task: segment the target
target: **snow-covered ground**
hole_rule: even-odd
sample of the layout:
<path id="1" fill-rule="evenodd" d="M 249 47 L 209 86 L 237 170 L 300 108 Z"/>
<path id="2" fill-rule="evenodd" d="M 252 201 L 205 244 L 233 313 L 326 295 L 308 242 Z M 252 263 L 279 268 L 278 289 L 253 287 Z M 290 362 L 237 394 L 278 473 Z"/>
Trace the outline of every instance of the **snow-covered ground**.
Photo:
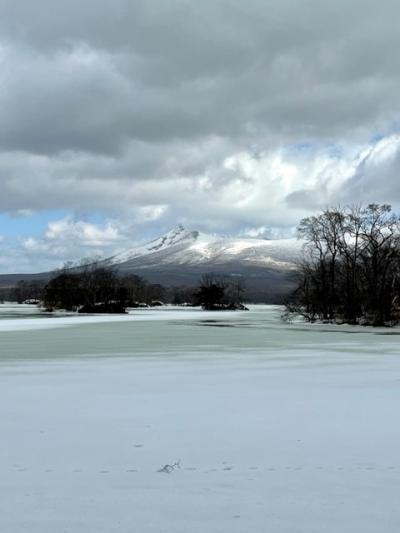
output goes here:
<path id="1" fill-rule="evenodd" d="M 399 490 L 400 482 L 400 364 L 399 331 L 331 326 L 286 325 L 279 321 L 280 308 L 256 306 L 250 312 L 208 314 L 190 310 L 152 310 L 147 319 L 106 317 L 89 317 L 24 318 L 25 330 L 17 330 L 9 313 L 1 305 L 0 332 L 0 531 L 8 533 L 205 533 L 338 533 L 393 533 L 400 530 Z M 164 465 L 181 461 L 170 473 L 158 472 Z M 42 330 L 41 320 L 57 324 Z"/>

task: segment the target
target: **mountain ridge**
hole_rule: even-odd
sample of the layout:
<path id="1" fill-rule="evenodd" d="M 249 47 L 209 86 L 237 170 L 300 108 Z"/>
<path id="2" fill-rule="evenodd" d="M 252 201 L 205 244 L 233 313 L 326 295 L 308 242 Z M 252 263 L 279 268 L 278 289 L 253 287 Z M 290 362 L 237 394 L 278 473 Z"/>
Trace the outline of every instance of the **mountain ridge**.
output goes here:
<path id="1" fill-rule="evenodd" d="M 122 275 L 137 274 L 152 283 L 159 283 L 167 287 L 182 286 L 196 286 L 203 274 L 212 272 L 219 275 L 240 278 L 246 283 L 248 297 L 253 301 L 274 301 L 279 297 L 288 293 L 294 286 L 293 275 L 296 271 L 296 262 L 300 256 L 302 243 L 296 239 L 262 239 L 255 237 L 236 237 L 206 234 L 196 230 L 187 229 L 181 224 L 161 236 L 141 245 L 119 252 L 96 263 L 100 266 L 113 267 Z M 0 286 L 14 286 L 19 280 L 46 281 L 54 275 L 54 271 L 35 274 L 16 274 L 0 275 Z"/>
<path id="2" fill-rule="evenodd" d="M 208 234 L 193 230 L 187 230 L 180 224 L 160 237 L 140 246 L 116 254 L 104 260 L 106 264 L 115 266 L 131 262 L 139 262 L 143 267 L 146 262 L 151 263 L 152 258 L 163 264 L 194 265 L 198 264 L 215 263 L 220 264 L 237 260 L 244 261 L 250 264 L 290 270 L 294 268 L 300 253 L 301 243 L 296 239 L 262 239 L 254 237 L 234 237 Z"/>

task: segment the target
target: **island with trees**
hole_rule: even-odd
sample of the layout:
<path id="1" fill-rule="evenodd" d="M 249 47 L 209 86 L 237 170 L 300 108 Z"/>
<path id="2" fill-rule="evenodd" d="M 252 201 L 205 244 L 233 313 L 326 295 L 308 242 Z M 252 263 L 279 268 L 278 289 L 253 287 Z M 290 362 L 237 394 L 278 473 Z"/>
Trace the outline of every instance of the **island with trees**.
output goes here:
<path id="1" fill-rule="evenodd" d="M 158 284 L 150 284 L 140 277 L 135 275 L 120 276 L 116 270 L 89 264 L 80 268 L 64 269 L 56 275 L 44 286 L 42 296 L 42 304 L 47 310 L 52 311 L 60 309 L 70 311 L 76 311 L 80 313 L 125 313 L 127 307 L 145 307 L 162 305 L 166 289 Z"/>

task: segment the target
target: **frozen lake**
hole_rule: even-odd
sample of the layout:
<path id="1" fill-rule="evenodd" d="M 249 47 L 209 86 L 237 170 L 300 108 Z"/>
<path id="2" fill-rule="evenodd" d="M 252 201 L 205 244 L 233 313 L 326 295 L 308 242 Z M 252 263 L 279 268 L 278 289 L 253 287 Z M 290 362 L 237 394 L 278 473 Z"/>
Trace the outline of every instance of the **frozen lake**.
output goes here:
<path id="1" fill-rule="evenodd" d="M 0 305 L 0 531 L 8 533 L 365 533 L 396 533 L 400 530 L 400 330 L 281 323 L 279 307 L 254 305 L 249 312 L 208 313 L 189 309 L 143 309 L 126 316 L 44 316 L 31 307 Z M 158 472 L 164 465 L 181 462 L 170 473 Z"/>

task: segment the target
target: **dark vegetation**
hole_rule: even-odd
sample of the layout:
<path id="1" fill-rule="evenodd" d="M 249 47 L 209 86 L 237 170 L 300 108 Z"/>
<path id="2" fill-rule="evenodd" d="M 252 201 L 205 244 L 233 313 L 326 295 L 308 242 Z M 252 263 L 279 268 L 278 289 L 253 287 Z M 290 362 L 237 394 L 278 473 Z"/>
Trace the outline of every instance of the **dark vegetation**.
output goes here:
<path id="1" fill-rule="evenodd" d="M 298 286 L 286 305 L 286 317 L 299 313 L 310 321 L 319 320 L 353 324 L 361 324 L 378 326 L 398 324 L 400 320 L 400 217 L 392 213 L 390 205 L 371 204 L 366 207 L 354 206 L 326 209 L 319 215 L 303 219 L 298 228 L 299 237 L 305 240 L 303 259 L 299 267 Z"/>
<path id="2" fill-rule="evenodd" d="M 199 288 L 175 288 L 169 292 L 159 284 L 149 284 L 138 276 L 133 275 L 125 276 L 119 276 L 117 272 L 111 269 L 88 265 L 75 271 L 65 269 L 52 279 L 43 289 L 42 304 L 48 310 L 62 309 L 84 313 L 124 313 L 127 307 L 142 307 L 162 305 L 164 301 L 171 301 L 176 304 L 183 305 L 199 305 L 208 310 L 235 309 L 246 309 L 240 302 L 244 289 L 242 282 L 238 281 L 233 283 L 222 277 L 209 274 L 203 276 Z"/>
<path id="3" fill-rule="evenodd" d="M 234 310 L 239 309 L 246 310 L 246 308 L 241 302 L 244 292 L 244 285 L 241 279 L 236 280 L 232 282 L 228 278 L 212 274 L 204 274 L 201 279 L 199 288 L 195 293 L 195 297 L 197 304 L 202 306 L 205 310 L 224 310 L 229 309 Z"/>
<path id="4" fill-rule="evenodd" d="M 15 301 L 19 303 L 22 303 L 27 301 L 32 303 L 40 301 L 42 297 L 45 284 L 41 282 L 37 281 L 28 281 L 20 280 L 15 287 L 7 288 L 2 288 L 2 299 Z"/>
<path id="5" fill-rule="evenodd" d="M 165 289 L 160 285 L 148 283 L 137 275 L 121 276 L 114 269 L 99 267 L 95 264 L 83 266 L 78 269 L 65 269 L 52 279 L 44 288 L 42 300 L 44 307 L 49 310 L 62 309 L 84 313 L 124 313 L 127 307 L 144 307 L 150 305 L 161 305 L 165 294 Z"/>

